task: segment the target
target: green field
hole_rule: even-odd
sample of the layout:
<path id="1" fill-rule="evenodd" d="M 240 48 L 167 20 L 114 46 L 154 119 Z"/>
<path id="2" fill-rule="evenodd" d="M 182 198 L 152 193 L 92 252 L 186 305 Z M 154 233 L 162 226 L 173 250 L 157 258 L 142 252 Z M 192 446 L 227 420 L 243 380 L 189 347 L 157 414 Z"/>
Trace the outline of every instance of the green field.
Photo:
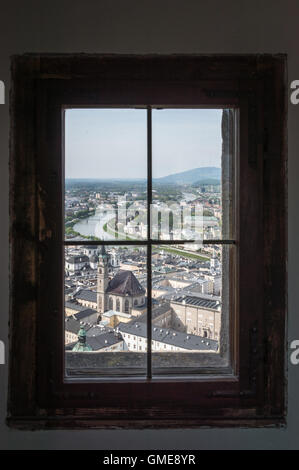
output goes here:
<path id="1" fill-rule="evenodd" d="M 184 250 L 182 250 L 170 247 L 166 245 L 159 245 L 158 247 L 153 249 L 153 251 L 160 251 L 161 249 L 167 252 L 181 256 L 187 258 L 194 259 L 198 261 L 206 261 L 210 259 L 210 257 L 208 256 L 202 255 L 195 253 L 191 253 Z"/>

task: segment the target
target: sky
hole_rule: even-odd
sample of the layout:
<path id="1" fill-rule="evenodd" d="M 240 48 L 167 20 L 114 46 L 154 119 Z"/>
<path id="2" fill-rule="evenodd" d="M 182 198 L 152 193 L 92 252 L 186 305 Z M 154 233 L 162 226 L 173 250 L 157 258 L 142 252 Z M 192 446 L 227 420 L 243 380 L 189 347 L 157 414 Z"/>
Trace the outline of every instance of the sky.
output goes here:
<path id="1" fill-rule="evenodd" d="M 66 178 L 90 178 L 94 179 L 111 178 L 147 178 L 147 112 L 143 109 L 80 109 L 67 109 L 65 115 L 65 172 Z M 221 167 L 221 120 L 222 110 L 216 109 L 165 109 L 152 111 L 152 149 L 153 177 L 157 178 L 199 167 L 212 166 Z"/>

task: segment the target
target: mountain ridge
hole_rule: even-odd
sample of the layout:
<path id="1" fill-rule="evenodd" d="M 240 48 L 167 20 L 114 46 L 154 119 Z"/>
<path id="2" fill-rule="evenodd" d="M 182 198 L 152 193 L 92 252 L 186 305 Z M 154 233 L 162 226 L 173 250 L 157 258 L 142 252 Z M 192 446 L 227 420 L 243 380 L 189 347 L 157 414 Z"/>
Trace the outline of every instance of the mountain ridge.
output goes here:
<path id="1" fill-rule="evenodd" d="M 221 177 L 221 168 L 212 166 L 210 167 L 201 167 L 172 174 L 162 177 L 157 178 L 153 178 L 153 182 L 157 184 L 161 183 L 168 184 L 185 184 L 202 183 L 205 181 L 209 181 L 209 185 L 214 183 L 219 184 Z M 86 183 L 93 183 L 100 182 L 105 183 L 112 182 L 117 183 L 142 182 L 146 182 L 146 178 L 66 178 L 66 184 L 79 183 L 79 182 Z"/>
<path id="2" fill-rule="evenodd" d="M 160 183 L 188 184 L 199 183 L 199 182 L 207 179 L 211 180 L 215 180 L 215 182 L 219 182 L 221 178 L 221 168 L 212 166 L 214 167 L 201 167 L 189 170 L 182 172 L 172 174 L 162 177 L 153 179 L 155 182 Z"/>

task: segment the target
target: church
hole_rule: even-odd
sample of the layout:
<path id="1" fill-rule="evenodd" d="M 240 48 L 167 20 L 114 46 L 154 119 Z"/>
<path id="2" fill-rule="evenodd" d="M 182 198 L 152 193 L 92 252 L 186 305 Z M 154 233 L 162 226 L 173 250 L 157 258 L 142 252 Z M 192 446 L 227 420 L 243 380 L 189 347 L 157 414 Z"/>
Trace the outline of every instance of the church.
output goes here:
<path id="1" fill-rule="evenodd" d="M 99 255 L 97 285 L 97 311 L 101 314 L 109 310 L 130 314 L 133 307 L 141 306 L 145 304 L 145 290 L 136 278 L 133 272 L 125 270 L 119 270 L 115 276 L 110 281 L 108 273 L 109 265 L 109 257 L 103 244 Z"/>

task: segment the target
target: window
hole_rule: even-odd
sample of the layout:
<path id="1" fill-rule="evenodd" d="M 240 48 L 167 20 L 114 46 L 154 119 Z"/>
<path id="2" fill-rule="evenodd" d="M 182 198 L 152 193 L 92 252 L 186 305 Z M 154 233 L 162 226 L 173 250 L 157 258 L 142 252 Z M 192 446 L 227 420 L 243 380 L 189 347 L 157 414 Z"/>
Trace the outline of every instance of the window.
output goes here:
<path id="1" fill-rule="evenodd" d="M 229 108 L 171 107 L 91 107 L 62 107 L 65 142 L 65 219 L 64 242 L 66 267 L 75 259 L 83 259 L 83 253 L 89 253 L 75 272 L 65 269 L 65 308 L 74 308 L 73 323 L 66 314 L 65 328 L 86 329 L 86 340 L 81 344 L 79 339 L 66 345 L 65 365 L 66 377 L 76 377 L 80 368 L 80 377 L 145 375 L 149 378 L 156 375 L 204 373 L 204 367 L 223 367 L 229 364 L 228 329 L 232 294 L 222 296 L 222 290 L 230 293 L 230 286 L 235 284 L 234 276 L 229 273 L 229 264 L 234 262 L 235 226 L 232 208 L 235 204 L 235 174 L 236 147 L 229 152 L 222 150 L 222 122 L 230 113 L 233 123 L 232 135 L 236 137 L 238 110 Z M 149 342 L 150 347 L 141 355 L 126 354 L 125 331 L 137 331 L 140 338 L 152 336 L 161 342 L 164 350 L 180 350 L 178 355 L 157 354 L 159 343 Z M 84 316 L 84 311 L 76 312 L 85 297 L 94 298 L 101 317 L 97 326 Z M 204 336 L 193 334 L 192 325 L 197 323 L 199 316 L 212 321 L 211 342 L 204 341 Z M 94 350 L 93 365 L 84 368 L 79 352 L 87 352 Z M 118 361 L 111 361 L 114 340 L 120 342 Z M 129 304 L 143 305 L 145 291 L 147 298 L 146 306 L 132 313 Z M 208 280 L 211 286 L 210 292 L 202 292 L 201 285 Z M 99 256 L 95 259 L 88 246 L 92 243 Z M 112 299 L 117 296 L 116 315 L 112 312 Z M 109 347 L 101 341 L 106 335 L 112 340 Z M 223 331 L 220 342 L 214 333 L 214 321 L 216 331 Z M 153 289 L 158 302 L 152 304 Z M 178 316 L 181 321 L 178 329 L 175 322 Z M 174 342 L 179 348 L 170 347 Z M 119 262 L 113 263 L 115 256 Z"/>
<path id="2" fill-rule="evenodd" d="M 90 427 L 124 426 L 129 427 L 160 426 L 175 427 L 209 425 L 245 425 L 282 424 L 285 416 L 284 385 L 286 245 L 285 234 L 285 56 L 175 56 L 171 57 L 97 56 L 41 56 L 27 55 L 13 58 L 12 128 L 11 137 L 11 236 L 12 242 L 11 281 L 11 345 L 9 423 L 42 426 L 79 427 L 88 421 Z M 204 246 L 215 274 L 222 262 L 229 280 L 204 278 L 196 297 L 222 294 L 222 306 L 227 305 L 227 315 L 217 322 L 217 308 L 211 308 L 211 317 L 190 299 L 172 299 L 177 309 L 173 324 L 177 326 L 168 343 L 157 340 L 161 352 L 155 351 L 151 317 L 155 315 L 154 302 L 159 286 L 152 285 L 151 269 L 147 269 L 147 305 L 148 317 L 144 351 L 127 352 L 142 357 L 139 368 L 146 368 L 148 377 L 131 375 L 130 363 L 122 377 L 92 377 L 89 373 L 96 354 L 87 350 L 65 356 L 64 345 L 64 174 L 63 158 L 65 137 L 64 109 L 104 108 L 133 109 L 146 113 L 147 152 L 151 154 L 153 166 L 145 165 L 149 187 L 158 166 L 163 164 L 163 154 L 155 161 L 156 141 L 148 138 L 160 131 L 155 127 L 165 110 L 204 109 L 221 110 L 222 155 L 228 155 L 227 161 L 235 165 L 222 166 L 222 186 L 227 188 L 221 202 L 227 206 L 220 233 L 209 218 Z M 182 357 L 181 346 L 173 343 L 180 333 L 190 337 L 197 328 L 207 347 L 219 341 L 220 353 L 203 354 L 184 375 L 174 368 L 169 375 L 169 370 L 176 357 Z M 97 311 L 102 323 L 111 301 L 105 297 L 108 265 L 104 264 L 99 268 L 96 298 L 82 288 L 80 302 Z M 108 248 L 113 269 L 119 264 L 117 245 L 131 245 L 126 238 L 114 244 L 109 241 L 89 240 L 105 259 L 104 247 Z M 146 260 L 155 243 L 176 251 L 172 240 L 149 239 L 146 229 L 132 245 L 146 247 Z M 89 265 L 82 248 L 80 259 L 72 260 L 73 253 L 69 253 L 66 269 L 85 272 Z M 120 295 L 115 296 L 115 310 L 120 314 L 129 307 Z M 170 229 L 176 230 L 174 210 L 169 210 Z M 132 222 L 127 228 L 133 238 L 140 229 Z M 168 277 L 167 282 L 183 286 L 185 279 Z M 163 232 L 163 220 L 157 213 L 157 231 Z M 86 341 L 86 330 L 78 331 L 79 343 Z M 127 333 L 140 337 L 124 326 L 123 339 Z M 168 357 L 166 366 L 154 358 Z M 73 374 L 65 379 L 65 365 Z M 215 190 L 210 205 L 215 209 Z M 178 135 L 173 135 L 169 141 L 174 144 Z M 66 247 L 70 251 L 73 243 L 68 240 Z M 161 308 L 156 315 L 168 315 Z M 104 341 L 105 349 L 109 347 L 109 337 Z M 134 212 L 130 223 L 140 215 Z M 159 335 L 162 323 L 156 328 Z"/>

